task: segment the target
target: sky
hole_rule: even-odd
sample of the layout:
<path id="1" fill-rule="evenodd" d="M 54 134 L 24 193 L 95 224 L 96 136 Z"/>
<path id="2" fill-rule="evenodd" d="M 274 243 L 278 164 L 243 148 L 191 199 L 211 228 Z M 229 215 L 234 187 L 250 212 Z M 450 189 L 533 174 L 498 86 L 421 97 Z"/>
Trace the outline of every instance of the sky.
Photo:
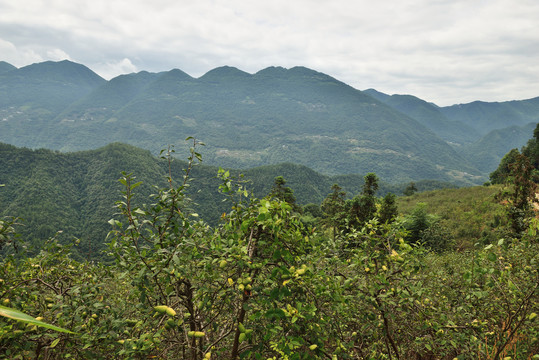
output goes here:
<path id="1" fill-rule="evenodd" d="M 0 0 L 0 59 L 18 67 L 49 60 L 56 61 L 67 59 L 85 65 L 106 79 L 122 74 L 146 70 L 154 73 L 178 68 L 196 78 L 216 67 L 229 65 L 252 74 L 269 66 L 303 66 L 322 72 L 361 90 L 372 88 L 388 94 L 410 94 L 442 106 L 475 101 L 502 101 L 528 99 L 539 96 L 539 0 L 199 0 Z"/>

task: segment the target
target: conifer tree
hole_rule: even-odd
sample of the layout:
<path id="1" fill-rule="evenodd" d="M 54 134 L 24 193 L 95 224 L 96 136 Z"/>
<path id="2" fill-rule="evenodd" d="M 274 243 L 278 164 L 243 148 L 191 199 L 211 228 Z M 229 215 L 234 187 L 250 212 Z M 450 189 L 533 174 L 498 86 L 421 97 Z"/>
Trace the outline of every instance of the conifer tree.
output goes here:
<path id="1" fill-rule="evenodd" d="M 344 209 L 345 203 L 345 198 L 346 194 L 338 184 L 333 184 L 331 188 L 332 192 L 324 199 L 322 203 L 321 208 L 325 216 L 324 222 L 326 226 L 333 228 L 333 238 L 335 239 L 338 228 L 339 229 L 343 226 L 345 217 Z"/>

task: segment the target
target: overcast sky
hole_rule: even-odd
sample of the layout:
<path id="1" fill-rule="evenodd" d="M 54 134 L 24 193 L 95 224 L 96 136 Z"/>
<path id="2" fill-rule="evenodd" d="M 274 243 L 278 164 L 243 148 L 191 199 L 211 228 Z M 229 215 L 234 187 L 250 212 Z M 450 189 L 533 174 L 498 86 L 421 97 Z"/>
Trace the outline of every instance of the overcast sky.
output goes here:
<path id="1" fill-rule="evenodd" d="M 107 79 L 121 74 L 144 70 L 155 72 L 178 68 L 197 78 L 217 66 L 230 65 L 253 74 L 269 66 L 305 66 L 332 76 L 360 90 L 371 88 L 390 94 L 411 94 L 442 106 L 479 100 L 488 101 L 501 101 L 539 97 L 539 0 L 235 0 L 0 0 L 0 59 L 19 67 L 40 61 L 68 59 L 85 65 Z"/>

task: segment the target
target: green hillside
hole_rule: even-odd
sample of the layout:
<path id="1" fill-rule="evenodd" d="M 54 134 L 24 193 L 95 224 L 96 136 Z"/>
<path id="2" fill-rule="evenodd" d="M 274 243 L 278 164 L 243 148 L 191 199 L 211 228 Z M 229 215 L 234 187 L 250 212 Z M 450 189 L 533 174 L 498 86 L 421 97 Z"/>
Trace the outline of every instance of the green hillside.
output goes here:
<path id="1" fill-rule="evenodd" d="M 528 99 L 529 100 L 498 102 L 490 103 L 477 101 L 467 104 L 460 104 L 441 108 L 442 113 L 450 119 L 462 122 L 476 129 L 480 134 L 484 135 L 493 130 L 504 128 L 514 125 L 521 126 L 525 125 L 531 122 L 539 123 L 539 97 Z"/>
<path id="2" fill-rule="evenodd" d="M 31 150 L 0 143 L 0 184 L 5 184 L 0 189 L 0 214 L 23 218 L 22 234 L 29 242 L 39 246 L 38 242 L 50 237 L 57 231 L 63 231 L 61 238 L 65 240 L 76 237 L 81 239 L 80 252 L 88 256 L 96 256 L 103 248 L 103 242 L 111 226 L 106 222 L 114 216 L 114 204 L 121 196 L 119 179 L 122 171 L 133 174 L 144 184 L 138 188 L 136 203 L 149 202 L 154 185 L 165 186 L 168 173 L 167 162 L 152 155 L 149 151 L 123 144 L 115 143 L 96 150 L 68 153 L 61 153 L 43 149 Z M 295 190 L 299 203 L 320 203 L 329 191 L 333 179 L 298 165 L 285 164 L 244 170 L 247 187 L 260 197 L 268 194 L 276 176 L 283 175 Z M 221 201 L 225 198 L 218 193 L 217 168 L 206 166 L 195 167 L 191 175 L 197 180 L 189 190 L 194 201 L 193 208 L 210 223 L 215 224 L 228 205 Z M 171 168 L 174 179 L 181 180 L 186 163 L 175 159 Z M 362 176 L 355 175 L 355 184 L 347 185 L 352 195 L 358 192 L 362 184 Z M 240 171 L 231 171 L 239 176 Z"/>
<path id="3" fill-rule="evenodd" d="M 67 153 L 42 149 L 33 150 L 0 143 L 0 184 L 5 184 L 0 189 L 0 214 L 21 217 L 25 225 L 21 233 L 31 242 L 45 239 L 62 229 L 62 239 L 77 237 L 82 239 L 81 252 L 98 252 L 110 227 L 107 222 L 114 214 L 113 208 L 115 201 L 119 200 L 121 187 L 118 181 L 122 171 L 133 174 L 144 184 L 139 187 L 136 202 L 148 202 L 154 185 L 165 186 L 168 173 L 168 162 L 153 156 L 149 151 L 124 144 L 116 143 L 95 150 Z M 360 192 L 363 184 L 363 175 L 327 176 L 301 165 L 287 163 L 240 170 L 230 169 L 231 174 L 237 177 L 242 174 L 247 188 L 258 197 L 263 197 L 269 193 L 277 176 L 283 176 L 295 194 L 298 204 L 303 205 L 310 203 L 320 204 L 330 191 L 332 185 L 337 182 L 350 198 Z M 229 204 L 221 202 L 225 198 L 217 191 L 220 183 L 216 177 L 218 168 L 205 165 L 194 167 L 191 175 L 196 180 L 188 191 L 194 201 L 193 208 L 209 223 L 215 225 Z M 388 184 L 383 178 L 377 193 L 381 197 L 390 192 L 401 194 L 407 184 Z M 420 181 L 415 184 L 419 191 L 452 186 L 446 182 Z M 174 160 L 171 165 L 172 177 L 177 180 L 183 179 L 183 171 L 186 167 L 186 161 Z"/>
<path id="4" fill-rule="evenodd" d="M 5 73 L 9 71 L 16 70 L 16 67 L 4 61 L 0 61 L 0 74 Z"/>
<path id="5" fill-rule="evenodd" d="M 501 131 L 509 126 L 523 126 L 537 121 L 538 99 L 497 103 L 478 102 L 442 108 L 410 95 L 387 95 L 372 89 L 362 92 L 325 74 L 303 67 L 286 68 L 270 67 L 252 74 L 227 66 L 214 69 L 199 78 L 194 78 L 178 69 L 157 73 L 141 72 L 122 76 L 106 81 L 82 65 L 67 61 L 38 63 L 18 69 L 6 63 L 2 64 L 0 75 L 0 141 L 18 146 L 70 151 L 95 149 L 114 142 L 128 143 L 149 150 L 155 155 L 167 144 L 174 144 L 178 150 L 187 150 L 183 141 L 187 136 L 195 136 L 206 143 L 203 153 L 206 164 L 242 169 L 281 163 L 303 164 L 324 175 L 339 175 L 375 172 L 388 182 L 402 183 L 427 179 L 467 186 L 484 183 L 500 153 L 507 152 L 516 140 L 479 137 L 495 130 Z M 497 147 L 495 154 L 488 150 Z"/>
<path id="6" fill-rule="evenodd" d="M 469 159 L 474 166 L 481 171 L 486 172 L 496 168 L 505 154 L 515 148 L 519 149 L 525 145 L 537 124 L 538 123 L 531 123 L 521 126 L 512 126 L 502 129 L 493 130 L 482 137 L 476 142 L 457 148 L 457 151 L 463 156 Z"/>
<path id="7" fill-rule="evenodd" d="M 453 242 L 456 249 L 461 250 L 473 248 L 475 243 L 486 244 L 492 242 L 498 237 L 503 236 L 499 228 L 505 221 L 505 208 L 495 197 L 503 190 L 500 186 L 478 186 L 465 188 L 436 190 L 418 193 L 411 196 L 397 198 L 398 210 L 404 215 L 410 215 L 420 204 L 424 204 L 427 213 L 435 215 L 439 221 L 438 225 L 443 229 L 445 239 L 449 242 Z"/>
<path id="8" fill-rule="evenodd" d="M 504 155 L 513 148 L 519 148 L 525 145 L 533 128 L 539 119 L 536 99 L 498 103 L 486 103 L 482 102 L 446 107 L 439 107 L 410 95 L 388 95 L 369 88 L 364 92 L 415 119 L 433 131 L 439 136 L 453 146 L 455 150 L 481 172 L 485 173 L 495 169 Z"/>
<path id="9" fill-rule="evenodd" d="M 207 163 L 226 167 L 243 168 L 288 162 L 302 164 L 326 175 L 375 172 L 388 181 L 396 183 L 426 179 L 449 181 L 463 185 L 483 182 L 486 178 L 440 138 L 417 121 L 363 93 L 327 75 L 305 68 L 267 68 L 253 75 L 230 67 L 216 68 L 197 80 L 178 70 L 155 74 L 144 72 L 119 77 L 106 82 L 96 76 L 92 77 L 68 62 L 38 64 L 8 73 L 16 74 L 21 84 L 3 83 L 16 93 L 30 81 L 41 78 L 42 87 L 48 94 L 34 94 L 35 105 L 24 95 L 0 107 L 6 120 L 0 123 L 0 141 L 32 148 L 42 147 L 64 151 L 91 149 L 119 141 L 129 143 L 150 150 L 155 154 L 166 144 L 173 144 L 179 149 L 184 149 L 183 138 L 195 135 L 207 144 L 203 154 Z M 65 83 L 64 78 L 68 73 L 75 73 L 72 84 L 56 91 L 54 87 Z M 70 97 L 63 92 L 78 85 L 79 90 L 70 90 Z M 49 75 L 58 71 L 57 82 Z M 32 115 L 33 121 L 24 120 Z"/>
<path id="10" fill-rule="evenodd" d="M 460 145 L 469 143 L 477 140 L 480 136 L 479 132 L 470 126 L 462 122 L 449 120 L 442 112 L 440 108 L 434 104 L 430 103 L 411 95 L 389 95 L 381 93 L 373 89 L 363 91 L 372 96 L 416 120 L 434 132 L 443 139 L 453 144 Z"/>

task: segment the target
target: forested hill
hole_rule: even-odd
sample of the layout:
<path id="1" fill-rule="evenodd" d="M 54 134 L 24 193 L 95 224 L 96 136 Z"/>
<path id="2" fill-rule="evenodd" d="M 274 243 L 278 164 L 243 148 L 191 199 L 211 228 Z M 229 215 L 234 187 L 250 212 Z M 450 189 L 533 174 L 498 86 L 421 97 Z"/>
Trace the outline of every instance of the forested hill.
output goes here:
<path id="1" fill-rule="evenodd" d="M 271 66 L 252 75 L 230 67 L 217 68 L 196 79 L 177 69 L 156 74 L 145 72 L 120 76 L 107 82 L 82 65 L 66 61 L 56 63 L 48 62 L 0 72 L 0 141 L 30 148 L 46 148 L 67 151 L 94 149 L 112 142 L 125 142 L 150 150 L 155 154 L 167 144 L 175 144 L 179 150 L 184 146 L 183 139 L 193 135 L 207 144 L 203 154 L 207 163 L 229 167 L 242 168 L 287 162 L 306 165 L 321 173 L 330 175 L 375 172 L 388 181 L 397 182 L 426 179 L 449 181 L 464 185 L 481 183 L 487 179 L 487 173 L 477 170 L 466 156 L 462 156 L 445 140 L 420 121 L 382 102 L 327 75 L 302 67 L 287 69 Z"/>
<path id="2" fill-rule="evenodd" d="M 16 70 L 16 67 L 4 61 L 0 61 L 0 74 L 6 72 L 14 70 Z"/>
<path id="3" fill-rule="evenodd" d="M 5 185 L 0 188 L 0 216 L 17 216 L 23 219 L 22 235 L 31 243 L 42 241 L 59 230 L 63 231 L 62 237 L 66 239 L 76 237 L 82 239 L 81 250 L 88 253 L 100 250 L 110 227 L 107 222 L 115 213 L 114 202 L 120 200 L 122 187 L 118 181 L 122 171 L 135 174 L 137 180 L 144 184 L 137 188 L 136 202 L 150 202 L 149 195 L 155 191 L 154 186 L 167 186 L 168 162 L 153 155 L 148 151 L 124 144 L 116 143 L 95 150 L 67 153 L 42 149 L 33 150 L 0 143 L 0 184 Z M 293 190 L 299 204 L 315 203 L 319 205 L 329 192 L 332 184 L 339 183 L 350 197 L 357 194 L 363 184 L 363 176 L 358 174 L 332 177 L 320 174 L 304 166 L 291 164 L 278 164 L 241 171 L 245 175 L 246 187 L 261 198 L 270 192 L 275 176 L 283 176 Z M 229 205 L 222 202 L 224 198 L 218 191 L 219 181 L 216 177 L 218 168 L 202 165 L 194 168 L 192 175 L 195 180 L 189 191 L 195 203 L 194 208 L 205 221 L 215 224 Z M 390 185 L 382 181 L 378 195 L 383 195 L 388 192 L 401 193 L 407 184 Z M 187 162 L 174 160 L 172 164 L 173 179 L 181 179 Z M 417 182 L 418 190 L 424 190 L 450 186 L 439 182 Z M 239 170 L 231 170 L 232 174 L 240 175 Z"/>
<path id="4" fill-rule="evenodd" d="M 415 119 L 449 143 L 461 156 L 465 158 L 482 173 L 487 173 L 496 167 L 507 152 L 512 149 L 521 147 L 525 145 L 530 133 L 539 121 L 539 97 L 527 100 L 488 103 L 479 101 L 468 104 L 462 104 L 445 107 L 440 107 L 411 95 L 388 95 L 372 89 L 364 90 L 364 92 L 392 107 Z"/>
<path id="5" fill-rule="evenodd" d="M 478 102 L 442 108 L 410 95 L 387 95 L 372 89 L 362 92 L 325 74 L 302 67 L 291 68 L 271 67 L 252 74 L 227 66 L 214 69 L 199 78 L 194 78 L 178 69 L 157 73 L 141 72 L 122 76 L 106 81 L 86 67 L 69 61 L 49 62 L 29 65 L 19 69 L 5 62 L 0 62 L 0 141 L 18 146 L 69 151 L 95 149 L 113 142 L 128 143 L 157 153 L 168 144 L 174 144 L 179 149 L 185 149 L 183 139 L 193 135 L 206 143 L 203 153 L 206 162 L 218 166 L 243 168 L 287 162 L 305 165 L 321 173 L 329 175 L 375 172 L 388 181 L 395 183 L 428 179 L 448 181 L 461 185 L 482 184 L 507 150 L 525 145 L 526 138 L 498 139 L 489 136 L 490 131 L 503 131 L 510 126 L 524 127 L 539 120 L 539 98 L 501 103 Z M 497 150 L 487 164 L 481 149 L 493 147 L 492 141 L 496 141 Z"/>
<path id="6" fill-rule="evenodd" d="M 458 120 L 451 120 L 441 111 L 443 110 L 434 104 L 430 103 L 411 95 L 388 95 L 372 89 L 364 90 L 364 92 L 375 98 L 415 119 L 425 126 L 433 131 L 443 139 L 452 143 L 460 144 L 464 144 L 473 142 L 480 138 L 479 132 L 474 128 Z"/>

